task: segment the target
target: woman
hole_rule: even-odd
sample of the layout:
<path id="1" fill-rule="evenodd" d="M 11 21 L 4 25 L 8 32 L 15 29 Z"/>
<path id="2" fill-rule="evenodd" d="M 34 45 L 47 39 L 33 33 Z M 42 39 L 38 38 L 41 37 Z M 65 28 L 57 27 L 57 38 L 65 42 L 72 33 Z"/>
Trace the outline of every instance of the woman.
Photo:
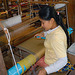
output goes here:
<path id="1" fill-rule="evenodd" d="M 54 8 L 47 5 L 43 6 L 43 8 L 39 11 L 39 15 L 41 23 L 41 25 L 44 29 L 46 32 L 37 34 L 34 36 L 40 36 L 40 38 L 45 36 L 46 38 L 44 44 L 46 49 L 45 52 L 45 56 L 40 59 L 34 66 L 34 67 L 38 65 L 39 66 L 43 67 L 44 68 L 40 70 L 38 74 L 39 75 L 45 75 L 47 74 L 45 73 L 50 74 L 59 70 L 64 67 L 67 63 L 67 46 L 68 40 L 66 39 L 69 39 L 67 30 L 66 29 L 64 25 L 63 24 L 62 19 L 59 14 L 58 15 Z"/>

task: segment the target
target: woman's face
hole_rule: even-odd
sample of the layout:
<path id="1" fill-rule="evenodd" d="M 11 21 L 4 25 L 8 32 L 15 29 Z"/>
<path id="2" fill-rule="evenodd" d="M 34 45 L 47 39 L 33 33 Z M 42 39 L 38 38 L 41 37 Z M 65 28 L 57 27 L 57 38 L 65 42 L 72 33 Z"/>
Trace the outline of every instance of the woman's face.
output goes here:
<path id="1" fill-rule="evenodd" d="M 41 23 L 41 25 L 45 30 L 46 31 L 50 29 L 52 29 L 52 24 L 51 20 L 47 21 L 47 20 L 40 19 Z"/>

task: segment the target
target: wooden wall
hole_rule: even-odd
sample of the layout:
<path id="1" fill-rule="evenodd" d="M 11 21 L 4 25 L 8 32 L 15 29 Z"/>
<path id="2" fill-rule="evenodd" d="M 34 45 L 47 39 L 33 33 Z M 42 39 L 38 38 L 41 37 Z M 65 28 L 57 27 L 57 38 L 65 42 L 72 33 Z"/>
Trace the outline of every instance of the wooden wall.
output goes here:
<path id="1" fill-rule="evenodd" d="M 75 30 L 75 5 L 75 0 L 67 0 L 69 1 L 68 8 L 68 13 L 69 23 L 70 27 L 71 27 Z M 74 32 L 71 34 L 72 40 L 74 43 L 75 41 L 75 32 L 74 30 Z"/>

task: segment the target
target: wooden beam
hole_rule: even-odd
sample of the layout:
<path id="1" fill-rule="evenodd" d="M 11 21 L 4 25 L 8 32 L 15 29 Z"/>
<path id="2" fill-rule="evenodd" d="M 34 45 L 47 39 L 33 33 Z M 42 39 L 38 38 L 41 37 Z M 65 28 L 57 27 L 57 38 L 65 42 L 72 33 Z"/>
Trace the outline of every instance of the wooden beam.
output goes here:
<path id="1" fill-rule="evenodd" d="M 35 17 L 30 19 L 29 19 L 21 23 L 20 23 L 8 28 L 9 29 L 9 33 L 10 32 L 22 27 L 23 26 L 30 24 L 39 20 L 39 17 Z"/>
<path id="2" fill-rule="evenodd" d="M 0 50 L 0 75 L 7 75 L 7 70 L 6 72 L 5 64 L 3 58 L 1 51 L 1 47 Z"/>
<path id="3" fill-rule="evenodd" d="M 9 30 L 14 30 L 26 25 L 30 24 L 37 21 L 38 19 L 39 21 L 39 17 L 35 17 L 33 18 L 32 18 L 28 20 L 16 25 L 9 28 Z"/>
<path id="4" fill-rule="evenodd" d="M 30 9 L 30 7 L 29 7 L 24 8 L 26 7 L 22 8 L 21 6 L 22 11 Z"/>
<path id="5" fill-rule="evenodd" d="M 43 4 L 47 3 L 56 4 L 61 3 L 68 4 L 70 2 L 66 1 L 58 1 L 60 2 L 56 1 L 32 1 L 29 3 L 39 3 Z"/>

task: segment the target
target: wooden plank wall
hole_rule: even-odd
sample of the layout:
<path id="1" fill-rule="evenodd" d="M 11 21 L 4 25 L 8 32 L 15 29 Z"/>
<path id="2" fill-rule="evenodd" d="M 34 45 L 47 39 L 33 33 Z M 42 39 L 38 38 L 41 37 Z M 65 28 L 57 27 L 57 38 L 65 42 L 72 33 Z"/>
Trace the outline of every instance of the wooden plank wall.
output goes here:
<path id="1" fill-rule="evenodd" d="M 68 8 L 68 13 L 69 23 L 70 27 L 71 27 L 75 30 L 75 5 L 75 0 L 67 0 L 69 1 Z M 75 32 L 74 30 L 74 32 L 71 34 L 72 40 L 72 42 L 75 42 Z"/>

